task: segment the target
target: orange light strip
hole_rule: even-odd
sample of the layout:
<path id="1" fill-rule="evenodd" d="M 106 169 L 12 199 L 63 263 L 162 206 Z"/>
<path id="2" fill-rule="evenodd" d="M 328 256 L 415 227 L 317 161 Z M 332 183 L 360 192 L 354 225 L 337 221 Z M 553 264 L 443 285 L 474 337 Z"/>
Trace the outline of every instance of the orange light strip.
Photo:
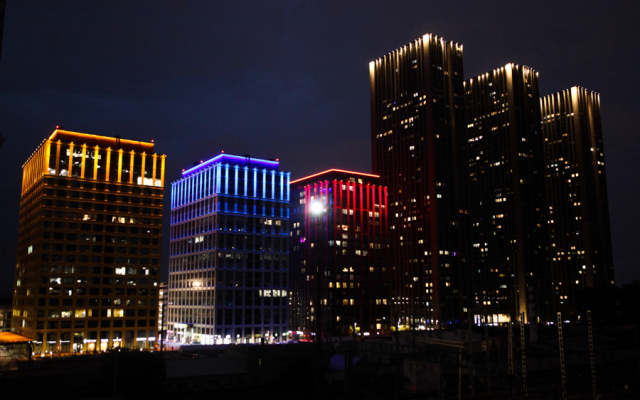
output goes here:
<path id="1" fill-rule="evenodd" d="M 116 139 L 115 137 L 111 137 L 91 134 L 64 130 L 60 129 L 56 129 L 49 138 L 49 140 L 54 140 L 54 138 L 58 133 L 58 132 L 86 138 L 102 139 L 105 140 L 115 141 Z M 154 143 L 138 141 L 127 139 L 120 139 L 121 143 L 137 144 L 154 147 Z"/>
<path id="2" fill-rule="evenodd" d="M 377 175 L 364 173 L 353 171 L 344 170 L 338 169 L 332 169 L 321 172 L 305 177 L 295 180 L 290 182 L 290 185 L 295 183 L 321 175 L 332 172 L 340 172 L 344 173 L 353 174 L 370 177 L 378 178 L 381 176 Z"/>

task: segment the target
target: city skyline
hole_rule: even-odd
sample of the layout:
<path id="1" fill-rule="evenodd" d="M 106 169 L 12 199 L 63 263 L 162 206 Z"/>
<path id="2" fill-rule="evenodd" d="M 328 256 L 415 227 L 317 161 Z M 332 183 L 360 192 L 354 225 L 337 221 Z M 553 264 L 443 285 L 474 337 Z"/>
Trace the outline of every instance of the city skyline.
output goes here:
<path id="1" fill-rule="evenodd" d="M 638 79 L 630 72 L 633 56 L 621 51 L 622 43 L 634 43 L 637 34 L 628 22 L 639 13 L 613 5 L 606 13 L 597 7 L 583 7 L 581 21 L 573 17 L 570 5 L 555 6 L 558 16 L 547 16 L 542 4 L 529 21 L 493 28 L 490 24 L 463 26 L 478 12 L 484 17 L 499 18 L 474 6 L 435 9 L 413 3 L 408 7 L 369 5 L 367 10 L 357 10 L 358 6 L 255 7 L 242 19 L 238 10 L 209 8 L 203 6 L 173 7 L 160 4 L 152 11 L 158 21 L 175 14 L 167 26 L 142 17 L 123 17 L 105 4 L 84 7 L 8 4 L 6 12 L 2 62 L 0 66 L 0 103 L 5 111 L 0 116 L 0 129 L 6 141 L 0 150 L 0 168 L 4 174 L 1 205 L 5 211 L 0 219 L 3 243 L 0 249 L 1 293 L 11 290 L 16 245 L 21 166 L 44 137 L 58 124 L 68 129 L 103 134 L 118 130 L 123 138 L 154 140 L 160 153 L 168 154 L 167 179 L 176 180 L 181 167 L 223 150 L 269 158 L 280 158 L 284 169 L 292 172 L 292 178 L 332 167 L 370 171 L 370 140 L 367 73 L 368 62 L 426 33 L 433 33 L 465 46 L 465 79 L 509 62 L 527 65 L 540 72 L 540 95 L 545 96 L 578 85 L 601 94 L 604 145 L 606 154 L 616 281 L 619 285 L 640 277 L 634 268 L 633 229 L 639 219 L 633 206 L 639 197 L 632 186 L 638 167 L 630 163 L 639 139 L 629 135 L 638 117 L 637 102 L 630 93 Z M 209 16 L 230 35 L 217 35 L 204 16 Z M 549 33 L 545 27 L 565 17 L 568 25 Z M 221 52 L 230 54 L 228 67 L 210 57 Z M 107 27 L 107 20 L 122 17 L 122 28 Z M 327 142 L 344 144 L 327 151 L 316 151 Z M 612 66 L 607 63 L 615 53 L 627 58 Z M 517 6 L 502 5 L 508 14 L 519 12 Z M 53 34 L 51 19 L 62 29 Z M 286 16 L 269 20 L 259 14 Z M 82 47 L 83 38 L 98 45 Z M 144 8 L 131 6 L 132 16 Z M 226 25 L 218 15 L 230 15 Z M 197 38 L 211 38 L 197 46 Z"/>

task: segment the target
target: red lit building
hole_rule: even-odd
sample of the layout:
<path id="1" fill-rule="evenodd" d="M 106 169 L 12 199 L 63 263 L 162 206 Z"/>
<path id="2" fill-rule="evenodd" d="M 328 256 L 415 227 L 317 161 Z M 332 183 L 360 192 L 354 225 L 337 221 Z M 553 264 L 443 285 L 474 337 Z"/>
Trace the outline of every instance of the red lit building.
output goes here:
<path id="1" fill-rule="evenodd" d="M 387 199 L 387 189 L 379 184 L 379 177 L 375 175 L 332 169 L 291 182 L 290 290 L 291 311 L 290 326 L 293 331 L 303 331 L 306 336 L 317 330 L 316 318 L 320 316 L 321 332 L 325 336 L 351 333 L 355 330 L 365 336 L 388 332 L 391 326 L 389 305 L 390 301 L 389 275 L 386 262 L 388 248 Z M 320 312 L 315 311 L 318 304 Z"/>

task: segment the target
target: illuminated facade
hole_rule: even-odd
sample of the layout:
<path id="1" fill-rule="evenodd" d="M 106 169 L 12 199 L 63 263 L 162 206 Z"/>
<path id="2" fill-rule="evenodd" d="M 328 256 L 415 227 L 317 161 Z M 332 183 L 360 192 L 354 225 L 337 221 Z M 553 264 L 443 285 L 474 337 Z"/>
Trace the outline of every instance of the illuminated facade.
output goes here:
<path id="1" fill-rule="evenodd" d="M 392 302 L 396 319 L 405 327 L 423 329 L 466 319 L 468 298 L 463 272 L 465 268 L 466 219 L 468 213 L 465 203 L 466 198 L 463 65 L 462 58 L 462 46 L 429 34 L 370 63 L 373 173 L 380 175 L 382 185 L 388 188 L 390 246 L 392 251 L 390 270 L 393 275 Z"/>
<path id="2" fill-rule="evenodd" d="M 600 94 L 578 87 L 573 88 L 540 99 L 542 113 L 542 130 L 544 137 L 546 172 L 546 184 L 549 202 L 549 220 L 551 244 L 551 276 L 552 294 L 549 300 L 557 310 L 564 311 L 566 315 L 575 317 L 579 290 L 586 288 L 614 285 L 614 276 L 603 144 L 600 116 Z"/>
<path id="3" fill-rule="evenodd" d="M 288 329 L 288 269 L 289 199 L 289 173 L 280 171 L 278 161 L 221 154 L 184 172 L 181 179 L 172 183 L 169 288 L 169 305 L 167 310 L 168 340 L 183 343 L 248 343 L 285 340 Z"/>
<path id="4" fill-rule="evenodd" d="M 319 301 L 321 327 L 323 336 L 346 334 L 355 331 L 365 335 L 372 335 L 389 332 L 392 324 L 390 310 L 390 273 L 387 266 L 388 236 L 387 213 L 387 189 L 379 185 L 379 176 L 333 169 L 291 182 L 292 199 L 291 206 L 291 265 L 290 269 L 291 285 L 291 329 L 308 335 L 316 333 L 316 308 Z M 321 293 L 318 297 L 318 276 Z"/>
<path id="5" fill-rule="evenodd" d="M 501 323 L 517 319 L 520 312 L 524 312 L 526 321 L 535 320 L 541 314 L 545 319 L 548 306 L 545 293 L 548 270 L 546 253 L 548 245 L 546 227 L 543 151 L 538 88 L 538 73 L 530 68 L 513 64 L 508 64 L 465 82 L 467 159 L 469 168 L 469 204 L 472 240 L 469 256 L 471 263 L 472 294 L 476 301 L 472 308 L 477 322 Z"/>
<path id="6" fill-rule="evenodd" d="M 101 350 L 122 345 L 133 348 L 145 348 L 155 344 L 157 329 L 157 307 L 165 156 L 152 153 L 154 144 L 66 131 L 58 129 L 36 149 L 23 166 L 23 175 L 12 326 L 18 334 L 35 339 L 35 351 L 67 352 Z"/>

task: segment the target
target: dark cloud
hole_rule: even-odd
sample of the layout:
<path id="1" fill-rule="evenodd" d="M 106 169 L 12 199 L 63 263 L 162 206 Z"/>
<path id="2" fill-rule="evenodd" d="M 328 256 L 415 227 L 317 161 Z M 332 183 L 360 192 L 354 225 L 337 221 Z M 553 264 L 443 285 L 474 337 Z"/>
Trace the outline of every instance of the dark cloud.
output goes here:
<path id="1" fill-rule="evenodd" d="M 374 1 L 244 1 L 222 2 L 200 1 L 52 1 L 7 2 L 0 77 L 0 131 L 6 140 L 0 151 L 0 210 L 0 292 L 11 290 L 15 258 L 9 253 L 15 251 L 22 163 L 57 124 L 69 130 L 155 141 L 157 150 L 168 155 L 168 182 L 179 178 L 181 169 L 223 151 L 281 160 L 282 166 L 296 177 L 333 167 L 370 171 L 370 127 L 368 62 L 430 32 L 464 45 L 465 75 L 470 78 L 510 62 L 525 64 L 540 72 L 541 93 L 549 94 L 578 84 L 601 93 L 616 267 L 619 283 L 640 278 L 632 248 L 639 216 L 635 208 L 640 196 L 635 185 L 640 168 L 634 158 L 640 144 L 636 134 L 640 102 L 635 92 L 639 85 L 637 72 L 640 8 L 627 1 L 592 2 L 580 1 L 522 3 L 509 1 L 474 2 Z"/>

